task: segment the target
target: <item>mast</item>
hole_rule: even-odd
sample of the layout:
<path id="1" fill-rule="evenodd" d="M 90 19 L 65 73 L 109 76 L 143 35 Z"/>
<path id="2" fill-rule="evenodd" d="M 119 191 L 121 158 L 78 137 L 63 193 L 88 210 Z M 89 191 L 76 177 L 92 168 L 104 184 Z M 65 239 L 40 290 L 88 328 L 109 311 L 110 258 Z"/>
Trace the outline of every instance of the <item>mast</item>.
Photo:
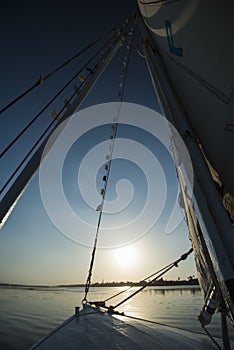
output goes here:
<path id="1" fill-rule="evenodd" d="M 162 110 L 165 116 L 177 129 L 185 143 L 190 155 L 194 172 L 194 184 L 193 193 L 189 195 L 186 189 L 186 174 L 184 174 L 180 164 L 175 162 L 179 182 L 184 202 L 187 221 L 195 253 L 195 257 L 200 283 L 208 297 L 210 287 L 208 282 L 212 281 L 212 287 L 215 286 L 223 299 L 231 317 L 234 321 L 234 261 L 232 247 L 233 228 L 227 212 L 223 206 L 218 192 L 216 188 L 205 159 L 201 150 L 201 145 L 194 134 L 187 117 L 181 104 L 178 99 L 169 79 L 162 59 L 157 48 L 144 24 L 140 21 L 140 29 L 143 35 L 143 43 L 146 60 L 153 84 L 161 105 Z M 206 261 L 206 267 L 202 266 L 202 261 Z M 176 148 L 172 134 L 173 148 Z M 208 280 L 204 280 L 205 275 L 208 276 Z"/>
<path id="2" fill-rule="evenodd" d="M 65 127 L 68 120 L 75 112 L 79 108 L 86 97 L 114 57 L 118 51 L 122 44 L 123 37 L 121 32 L 119 32 L 118 35 L 113 38 L 113 42 L 112 46 L 107 54 L 100 63 L 94 71 L 90 78 L 85 82 L 82 89 L 78 91 L 77 96 L 74 101 L 60 119 L 57 124 L 46 138 L 30 160 L 28 162 L 20 174 L 6 193 L 3 198 L 1 202 L 0 221 L 0 228 L 2 227 L 13 210 L 18 201 L 35 173 L 38 169 L 41 163 L 42 159 L 42 155 L 46 144 L 51 135 L 56 128 L 56 133 L 57 139 Z M 55 137 L 50 146 L 51 147 L 56 140 Z"/>

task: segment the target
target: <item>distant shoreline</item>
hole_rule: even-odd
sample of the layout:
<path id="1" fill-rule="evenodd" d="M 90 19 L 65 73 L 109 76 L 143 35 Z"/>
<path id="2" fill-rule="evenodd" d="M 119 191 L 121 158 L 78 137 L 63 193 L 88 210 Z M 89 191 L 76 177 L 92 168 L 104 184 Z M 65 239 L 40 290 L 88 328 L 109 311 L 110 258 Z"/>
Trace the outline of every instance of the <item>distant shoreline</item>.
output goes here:
<path id="1" fill-rule="evenodd" d="M 3 287 L 14 288 L 18 287 L 23 288 L 67 288 L 81 287 L 85 287 L 85 284 L 71 284 L 49 285 L 36 285 L 20 284 L 4 283 L 0 283 L 0 288 Z M 198 279 L 196 278 L 192 278 L 188 280 L 162 280 L 156 281 L 153 283 L 149 285 L 151 286 L 199 286 Z M 142 286 L 147 284 L 147 282 L 145 281 L 136 282 L 128 281 L 124 282 L 122 281 L 120 282 L 100 282 L 102 283 L 96 282 L 91 284 L 91 287 L 116 287 L 137 286 Z"/>

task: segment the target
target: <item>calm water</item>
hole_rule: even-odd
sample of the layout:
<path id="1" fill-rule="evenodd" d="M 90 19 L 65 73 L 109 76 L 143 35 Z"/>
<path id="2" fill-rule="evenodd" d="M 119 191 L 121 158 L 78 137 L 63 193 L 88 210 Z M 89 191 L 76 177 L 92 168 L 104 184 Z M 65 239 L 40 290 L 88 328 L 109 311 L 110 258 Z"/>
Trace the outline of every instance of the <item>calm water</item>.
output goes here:
<path id="1" fill-rule="evenodd" d="M 27 349 L 63 321 L 74 313 L 74 306 L 80 306 L 83 295 L 83 288 L 53 288 L 49 289 L 9 288 L 0 288 L 0 349 Z M 193 330 L 201 331 L 201 327 L 196 319 L 199 312 L 202 307 L 202 296 L 199 288 L 178 288 L 150 287 L 128 301 L 119 311 L 125 311 L 126 314 L 145 318 L 159 322 L 178 326 Z M 89 300 L 103 300 L 120 291 L 124 287 L 99 287 L 97 288 L 92 288 L 89 296 Z M 220 315 L 215 313 L 212 323 L 208 328 L 214 336 L 220 336 Z M 109 302 L 113 305 L 129 294 L 129 292 L 127 292 Z M 234 341 L 234 333 L 232 328 L 229 336 Z"/>

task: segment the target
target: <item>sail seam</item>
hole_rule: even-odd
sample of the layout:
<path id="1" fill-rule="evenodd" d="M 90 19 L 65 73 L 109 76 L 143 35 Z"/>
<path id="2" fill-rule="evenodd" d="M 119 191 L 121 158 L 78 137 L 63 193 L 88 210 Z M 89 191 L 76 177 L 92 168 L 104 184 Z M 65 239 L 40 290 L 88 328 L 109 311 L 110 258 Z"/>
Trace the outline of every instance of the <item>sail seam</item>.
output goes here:
<path id="1" fill-rule="evenodd" d="M 231 98 L 218 89 L 208 81 L 206 80 L 198 74 L 196 73 L 187 66 L 178 61 L 170 55 L 160 46 L 160 47 L 166 56 L 174 63 L 179 67 L 202 85 L 209 91 L 223 102 L 223 103 L 228 104 L 230 99 Z"/>

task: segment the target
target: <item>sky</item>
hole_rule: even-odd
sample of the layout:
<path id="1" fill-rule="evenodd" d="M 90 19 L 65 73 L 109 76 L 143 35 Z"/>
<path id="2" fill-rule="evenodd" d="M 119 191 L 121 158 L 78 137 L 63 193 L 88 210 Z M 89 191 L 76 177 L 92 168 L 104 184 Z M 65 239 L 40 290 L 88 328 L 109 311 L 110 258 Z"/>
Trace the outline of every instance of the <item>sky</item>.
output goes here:
<path id="1" fill-rule="evenodd" d="M 103 186 L 102 178 L 104 174 L 105 156 L 111 143 L 108 139 L 116 112 L 120 78 L 123 71 L 123 61 L 126 54 L 126 47 L 122 47 L 84 102 L 74 123 L 82 119 L 81 128 L 86 129 L 90 117 L 96 117 L 97 125 L 78 138 L 76 128 L 71 122 L 64 137 L 72 144 L 64 160 L 61 176 L 64 194 L 70 207 L 88 226 L 82 231 L 81 226 L 67 219 L 65 209 L 60 206 L 59 195 L 55 187 L 59 171 L 60 154 L 52 153 L 51 162 L 56 161 L 50 171 L 44 164 L 40 173 L 36 174 L 8 220 L 0 232 L 0 283 L 41 284 L 55 285 L 59 284 L 84 283 L 87 277 L 96 225 L 99 213 L 94 209 L 101 197 L 97 193 Z M 96 255 L 93 274 L 93 282 L 110 281 L 139 281 L 178 258 L 192 246 L 184 218 L 170 234 L 166 229 L 169 218 L 177 199 L 178 187 L 174 166 L 168 151 L 165 146 L 168 142 L 163 130 L 158 130 L 151 120 L 160 110 L 150 79 L 144 59 L 137 52 L 137 36 L 135 34 L 129 64 L 123 100 L 126 104 L 122 106 L 114 152 L 106 198 L 109 202 L 105 207 L 111 211 L 103 215 L 99 237 L 99 248 Z M 69 1 L 63 2 L 49 1 L 17 2 L 1 5 L 2 48 L 1 59 L 1 91 L 0 102 L 2 106 L 56 67 L 101 35 L 120 24 L 137 9 L 134 0 L 81 2 Z M 88 53 L 56 76 L 0 116 L 2 124 L 0 145 L 2 150 L 32 118 L 64 80 L 70 78 L 81 64 L 88 60 Z M 34 139 L 51 119 L 49 110 L 30 132 L 1 160 L 1 185 L 21 159 Z M 165 279 L 184 279 L 195 274 L 193 256 L 182 265 L 166 275 Z M 144 211 L 145 217 L 135 222 L 147 202 L 147 197 L 152 205 Z M 47 196 L 51 201 L 54 219 L 45 203 Z M 122 232 L 121 227 L 132 221 L 134 225 Z M 162 207 L 163 191 L 166 187 L 166 205 Z M 141 127 L 137 127 L 135 119 L 139 113 Z M 146 229 L 151 217 L 155 218 L 155 223 Z M 56 220 L 65 225 L 63 230 Z M 61 100 L 55 105 L 55 109 L 61 105 Z M 178 206 L 177 210 L 183 216 L 182 210 Z M 115 215 L 112 203 L 117 209 Z M 79 169 L 84 171 L 78 176 Z"/>

